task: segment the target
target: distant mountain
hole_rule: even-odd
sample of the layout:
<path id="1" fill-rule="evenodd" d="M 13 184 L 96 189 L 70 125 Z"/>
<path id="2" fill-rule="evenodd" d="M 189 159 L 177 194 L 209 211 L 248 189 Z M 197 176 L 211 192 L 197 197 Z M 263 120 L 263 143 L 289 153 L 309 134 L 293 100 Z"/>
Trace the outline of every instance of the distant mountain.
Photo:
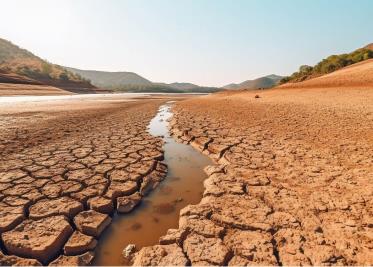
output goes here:
<path id="1" fill-rule="evenodd" d="M 22 78 L 19 77 L 26 77 L 40 84 L 52 85 L 72 91 L 74 91 L 74 88 L 79 88 L 79 91 L 82 91 L 82 88 L 88 88 L 90 93 L 94 87 L 89 81 L 76 74 L 72 73 L 60 66 L 48 62 L 28 51 L 19 47 L 8 41 L 0 38 L 0 69 L 3 76 L 2 81 L 14 82 L 17 80 L 21 82 Z M 4 75 L 6 75 L 6 79 Z M 18 75 L 16 79 L 16 75 Z"/>
<path id="2" fill-rule="evenodd" d="M 176 82 L 168 84 L 170 86 L 174 88 L 181 89 L 181 90 L 185 90 L 196 89 L 194 88 L 200 87 L 200 86 L 190 83 L 183 83 Z"/>
<path id="3" fill-rule="evenodd" d="M 129 85 L 150 85 L 153 83 L 146 79 L 135 73 L 131 72 L 109 72 L 105 71 L 87 70 L 82 70 L 68 67 L 64 67 L 64 68 L 89 80 L 96 86 L 102 87 L 113 88 Z"/>
<path id="4" fill-rule="evenodd" d="M 205 93 L 215 92 L 221 90 L 221 89 L 213 87 L 206 87 L 200 86 L 190 83 L 183 83 L 177 82 L 168 84 L 166 83 L 155 83 L 150 81 L 135 73 L 131 72 L 111 72 L 91 70 L 82 70 L 74 68 L 66 67 L 65 68 L 73 73 L 78 74 L 86 79 L 90 80 L 95 86 L 109 88 L 115 91 L 130 92 L 158 92 L 181 93 L 194 93 L 198 92 Z"/>
<path id="5" fill-rule="evenodd" d="M 248 80 L 238 84 L 234 84 L 234 83 L 223 86 L 222 88 L 227 89 L 233 90 L 246 89 L 253 89 L 266 88 L 270 88 L 276 85 L 282 78 L 284 77 L 273 74 L 270 75 L 262 77 L 252 80 Z"/>

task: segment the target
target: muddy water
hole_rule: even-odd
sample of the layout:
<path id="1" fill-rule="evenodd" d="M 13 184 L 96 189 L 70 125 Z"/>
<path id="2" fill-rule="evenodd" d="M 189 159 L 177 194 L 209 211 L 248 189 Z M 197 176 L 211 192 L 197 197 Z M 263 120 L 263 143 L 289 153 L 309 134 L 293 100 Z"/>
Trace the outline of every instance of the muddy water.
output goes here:
<path id="1" fill-rule="evenodd" d="M 122 250 L 129 244 L 134 244 L 139 248 L 145 246 L 157 244 L 160 236 L 164 235 L 169 228 L 177 228 L 180 209 L 189 204 L 196 204 L 201 200 L 203 189 L 203 180 L 207 177 L 202 168 L 208 165 L 212 164 L 211 160 L 188 145 L 178 143 L 169 135 L 167 119 L 171 117 L 170 106 L 170 102 L 167 105 L 161 106 L 157 115 L 149 124 L 149 132 L 155 136 L 163 136 L 164 142 L 165 158 L 164 162 L 168 165 L 168 173 L 165 180 L 152 192 L 144 198 L 140 206 L 130 213 L 122 215 L 118 213 L 114 215 L 113 222 L 100 239 L 99 244 L 96 250 L 96 258 L 93 265 L 126 265 L 122 257 Z"/>

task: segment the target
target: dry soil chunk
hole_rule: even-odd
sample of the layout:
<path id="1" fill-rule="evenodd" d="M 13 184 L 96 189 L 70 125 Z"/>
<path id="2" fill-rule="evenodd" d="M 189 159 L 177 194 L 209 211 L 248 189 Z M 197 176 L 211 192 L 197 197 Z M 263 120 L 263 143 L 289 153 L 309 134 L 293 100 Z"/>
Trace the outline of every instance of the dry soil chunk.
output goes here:
<path id="1" fill-rule="evenodd" d="M 34 258 L 43 263 L 46 263 L 58 254 L 63 245 L 72 233 L 74 231 L 64 216 L 54 216 L 35 221 L 31 220 L 26 220 L 11 231 L 3 233 L 2 238 L 5 246 L 8 252 L 15 255 L 30 258 Z"/>
<path id="2" fill-rule="evenodd" d="M 2 205 L 0 205 L 0 233 L 11 230 L 12 229 L 17 225 L 22 222 L 24 218 L 24 214 L 23 209 L 22 207 L 13 207 Z"/>
<path id="3" fill-rule="evenodd" d="M 29 217 L 32 219 L 37 219 L 57 215 L 64 215 L 70 218 L 72 218 L 78 213 L 83 210 L 83 205 L 79 202 L 75 200 L 68 197 L 61 197 L 63 198 L 53 199 L 54 200 L 44 199 L 39 201 L 35 204 L 30 207 L 30 213 Z"/>
<path id="4" fill-rule="evenodd" d="M 133 181 L 129 181 L 123 182 L 112 181 L 110 185 L 106 194 L 106 196 L 114 200 L 115 199 L 118 197 L 130 195 L 137 191 L 137 187 L 138 189 L 137 183 Z"/>
<path id="5" fill-rule="evenodd" d="M 183 244 L 184 250 L 191 261 L 192 265 L 206 265 L 206 261 L 211 265 L 226 265 L 229 257 L 229 251 L 227 248 L 219 238 L 207 238 L 200 235 L 194 234 L 190 234 L 186 239 Z"/>
<path id="6" fill-rule="evenodd" d="M 66 244 L 65 243 L 64 250 L 64 254 L 67 255 L 77 255 L 82 254 L 95 248 L 97 244 L 97 241 L 91 236 L 85 235 L 79 232 L 80 231 L 75 231 Z"/>
<path id="7" fill-rule="evenodd" d="M 114 209 L 112 200 L 102 197 L 95 197 L 88 200 L 88 204 L 90 208 L 101 213 L 103 213 L 110 214 L 113 210 Z"/>
<path id="8" fill-rule="evenodd" d="M 147 247 L 142 248 L 135 256 L 133 265 L 136 266 L 185 266 L 189 263 L 187 259 L 183 253 L 181 248 L 175 244 L 170 245 L 158 245 Z"/>
<path id="9" fill-rule="evenodd" d="M 235 255 L 239 255 L 251 262 L 252 265 L 278 265 L 274 256 L 273 246 L 271 242 L 271 235 L 267 233 L 263 233 L 254 231 L 244 231 L 238 230 L 236 231 L 229 231 L 224 238 L 224 243 L 232 250 L 233 250 Z"/>
<path id="10" fill-rule="evenodd" d="M 94 258 L 94 253 L 92 252 L 87 252 L 83 254 L 75 256 L 68 256 L 62 255 L 55 260 L 48 265 L 50 266 L 86 266 L 90 265 L 90 264 Z"/>
<path id="11" fill-rule="evenodd" d="M 129 196 L 126 196 L 117 198 L 117 211 L 121 213 L 127 213 L 131 211 L 136 205 L 138 205 L 141 200 L 141 196 L 137 191 L 136 193 Z"/>
<path id="12" fill-rule="evenodd" d="M 38 261 L 34 259 L 28 259 L 19 257 L 12 255 L 5 255 L 0 252 L 0 266 L 42 266 L 42 264 Z"/>
<path id="13" fill-rule="evenodd" d="M 74 218 L 74 222 L 77 228 L 83 233 L 90 236 L 99 237 L 103 230 L 110 224 L 111 220 L 111 219 L 108 215 L 97 212 L 93 210 L 88 210 L 90 211 L 84 211 L 80 213 Z"/>

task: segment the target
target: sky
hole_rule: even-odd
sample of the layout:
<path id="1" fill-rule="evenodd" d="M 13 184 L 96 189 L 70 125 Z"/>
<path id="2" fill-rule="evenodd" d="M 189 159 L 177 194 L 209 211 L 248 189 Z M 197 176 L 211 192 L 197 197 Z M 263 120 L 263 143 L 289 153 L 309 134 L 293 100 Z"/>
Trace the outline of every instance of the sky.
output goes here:
<path id="1" fill-rule="evenodd" d="M 329 55 L 348 52 L 373 42 L 373 14 L 373 1 L 369 0 L 220 0 L 49 0 L 1 0 L 0 36 L 52 63 L 77 68 L 110 71 L 132 71 L 154 82 L 190 82 L 207 86 L 221 86 L 231 83 L 236 83 L 270 74 L 287 75 L 297 70 L 299 66 L 304 64 L 313 65 Z"/>

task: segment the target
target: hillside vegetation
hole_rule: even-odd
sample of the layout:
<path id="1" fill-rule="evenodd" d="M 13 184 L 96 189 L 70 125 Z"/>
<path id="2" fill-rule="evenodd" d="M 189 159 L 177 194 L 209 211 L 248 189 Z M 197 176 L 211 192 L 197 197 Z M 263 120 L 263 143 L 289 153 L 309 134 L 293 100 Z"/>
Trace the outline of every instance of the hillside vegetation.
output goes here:
<path id="1" fill-rule="evenodd" d="M 359 49 L 347 54 L 332 55 L 324 59 L 314 66 L 304 65 L 300 66 L 299 70 L 291 75 L 284 78 L 280 80 L 280 84 L 289 83 L 287 82 L 295 83 L 318 77 L 335 71 L 341 69 L 345 67 L 365 60 L 373 58 L 373 45 L 371 44 L 363 48 Z"/>
<path id="2" fill-rule="evenodd" d="M 0 38 L 0 68 L 1 72 L 6 73 L 21 75 L 38 81 L 47 84 L 72 86 L 93 87 L 88 79 L 85 79 L 79 75 L 71 72 L 60 66 L 48 62 L 36 56 L 30 52 L 17 46 L 6 40 Z"/>
<path id="3" fill-rule="evenodd" d="M 279 88 L 373 88 L 373 59 L 369 59 L 345 67 L 334 72 L 300 82 L 290 82 L 279 86 Z"/>

